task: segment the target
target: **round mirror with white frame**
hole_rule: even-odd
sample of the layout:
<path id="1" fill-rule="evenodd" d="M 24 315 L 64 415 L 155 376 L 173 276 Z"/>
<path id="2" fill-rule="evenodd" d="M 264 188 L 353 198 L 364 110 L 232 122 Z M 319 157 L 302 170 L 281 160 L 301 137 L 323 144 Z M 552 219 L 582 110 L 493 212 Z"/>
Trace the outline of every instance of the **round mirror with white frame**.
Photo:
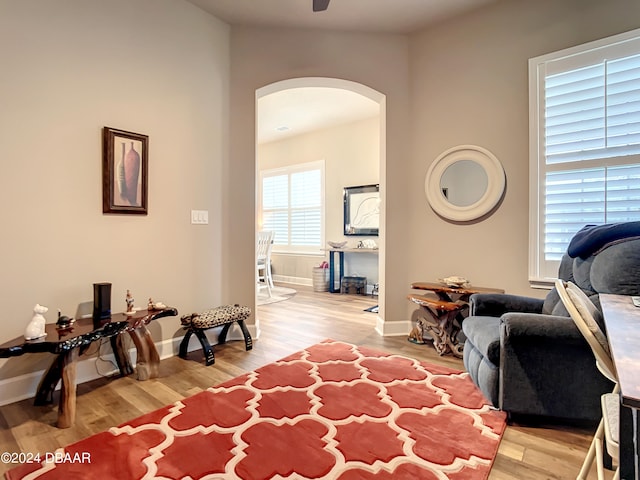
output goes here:
<path id="1" fill-rule="evenodd" d="M 429 167 L 425 180 L 425 191 L 427 199 L 431 207 L 436 213 L 445 218 L 456 221 L 469 221 L 479 218 L 488 213 L 498 204 L 504 192 L 505 184 L 505 174 L 501 163 L 493 154 L 484 148 L 472 145 L 462 145 L 451 148 L 439 155 Z"/>

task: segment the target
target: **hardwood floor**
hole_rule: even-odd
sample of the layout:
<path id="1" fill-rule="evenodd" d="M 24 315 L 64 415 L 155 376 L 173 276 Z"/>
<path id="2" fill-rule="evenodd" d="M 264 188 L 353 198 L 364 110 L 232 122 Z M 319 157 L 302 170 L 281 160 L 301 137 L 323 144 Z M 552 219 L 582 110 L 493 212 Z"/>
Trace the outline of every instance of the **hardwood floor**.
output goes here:
<path id="1" fill-rule="evenodd" d="M 188 360 L 172 357 L 161 362 L 160 377 L 143 382 L 136 381 L 133 377 L 101 379 L 79 385 L 78 390 L 76 426 L 63 430 L 54 427 L 57 416 L 57 407 L 34 407 L 31 399 L 0 407 L 0 452 L 52 452 L 57 448 L 76 441 L 201 391 L 208 387 L 273 361 L 326 338 L 367 346 L 463 370 L 462 360 L 449 356 L 439 357 L 431 345 L 416 345 L 407 341 L 406 337 L 381 337 L 374 330 L 376 315 L 363 310 L 375 304 L 375 300 L 370 297 L 313 292 L 310 287 L 295 286 L 298 293 L 289 300 L 259 307 L 260 335 L 251 352 L 244 352 L 244 341 L 233 341 L 215 348 L 216 364 L 205 368 L 199 351 L 192 352 Z M 489 480 L 508 480 L 575 479 L 595 429 L 554 425 L 507 425 Z M 6 472 L 12 465 L 0 464 L 0 472 Z M 596 478 L 594 470 L 589 478 Z"/>

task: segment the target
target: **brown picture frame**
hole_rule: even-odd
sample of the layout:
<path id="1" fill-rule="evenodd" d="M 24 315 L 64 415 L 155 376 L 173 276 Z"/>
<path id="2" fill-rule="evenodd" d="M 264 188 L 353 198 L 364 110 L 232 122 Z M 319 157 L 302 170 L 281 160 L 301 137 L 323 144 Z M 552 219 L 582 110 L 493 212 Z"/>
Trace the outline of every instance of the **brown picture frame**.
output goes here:
<path id="1" fill-rule="evenodd" d="M 103 127 L 103 158 L 102 162 L 103 190 L 103 213 L 114 214 L 133 214 L 146 215 L 148 211 L 148 136 L 136 133 L 108 127 Z"/>

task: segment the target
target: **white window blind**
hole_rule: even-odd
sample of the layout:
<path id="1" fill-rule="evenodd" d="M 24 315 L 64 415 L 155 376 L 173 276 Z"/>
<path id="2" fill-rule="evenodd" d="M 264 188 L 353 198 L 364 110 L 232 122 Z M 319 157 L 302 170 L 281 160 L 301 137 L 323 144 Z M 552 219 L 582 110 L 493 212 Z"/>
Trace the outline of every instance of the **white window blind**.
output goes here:
<path id="1" fill-rule="evenodd" d="M 261 171 L 260 229 L 275 231 L 274 246 L 274 252 L 312 253 L 317 254 L 324 243 L 324 161 L 318 161 L 278 169 Z"/>
<path id="2" fill-rule="evenodd" d="M 585 225 L 640 220 L 640 30 L 530 60 L 531 152 L 530 251 L 530 279 L 535 282 L 556 276 L 559 262 L 573 235 Z"/>
<path id="3" fill-rule="evenodd" d="M 550 172 L 546 175 L 545 188 L 545 224 L 544 255 L 546 260 L 559 261 L 566 250 L 573 235 L 586 225 L 640 220 L 640 164 L 630 166 L 593 168 Z"/>
<path id="4" fill-rule="evenodd" d="M 598 64 L 553 75 L 547 75 L 544 80 L 545 106 L 545 151 L 547 164 L 607 158 L 640 153 L 640 54 L 616 60 L 604 60 Z"/>

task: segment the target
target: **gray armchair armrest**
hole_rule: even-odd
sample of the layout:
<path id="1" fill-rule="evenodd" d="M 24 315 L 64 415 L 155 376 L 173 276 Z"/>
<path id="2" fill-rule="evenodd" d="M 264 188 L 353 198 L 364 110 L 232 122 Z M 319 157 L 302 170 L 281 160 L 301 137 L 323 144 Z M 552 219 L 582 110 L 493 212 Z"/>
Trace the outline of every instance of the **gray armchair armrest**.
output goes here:
<path id="1" fill-rule="evenodd" d="M 588 347 L 588 345 L 570 317 L 550 315 L 537 313 L 509 312 L 501 316 L 501 340 L 504 336 L 504 343 L 516 343 L 520 341 L 525 340 L 526 345 L 531 346 L 535 342 L 547 343 L 551 341 L 555 342 L 561 345 L 573 344 Z"/>
<path id="2" fill-rule="evenodd" d="M 536 298 L 509 294 L 498 294 L 485 293 L 481 294 L 475 294 L 470 297 L 470 315 L 487 316 L 499 317 L 508 312 L 516 312 L 541 313 L 544 302 L 544 300 Z"/>
<path id="3" fill-rule="evenodd" d="M 516 313 L 509 313 L 501 316 L 500 333 L 501 351 L 499 389 L 500 407 L 514 414 L 522 413 L 548 416 L 551 411 L 554 416 L 579 420 L 598 417 L 600 408 L 597 400 L 603 391 L 611 391 L 613 385 L 597 370 L 594 357 L 589 347 L 570 317 Z M 576 372 L 576 365 L 580 365 L 580 370 Z"/>

